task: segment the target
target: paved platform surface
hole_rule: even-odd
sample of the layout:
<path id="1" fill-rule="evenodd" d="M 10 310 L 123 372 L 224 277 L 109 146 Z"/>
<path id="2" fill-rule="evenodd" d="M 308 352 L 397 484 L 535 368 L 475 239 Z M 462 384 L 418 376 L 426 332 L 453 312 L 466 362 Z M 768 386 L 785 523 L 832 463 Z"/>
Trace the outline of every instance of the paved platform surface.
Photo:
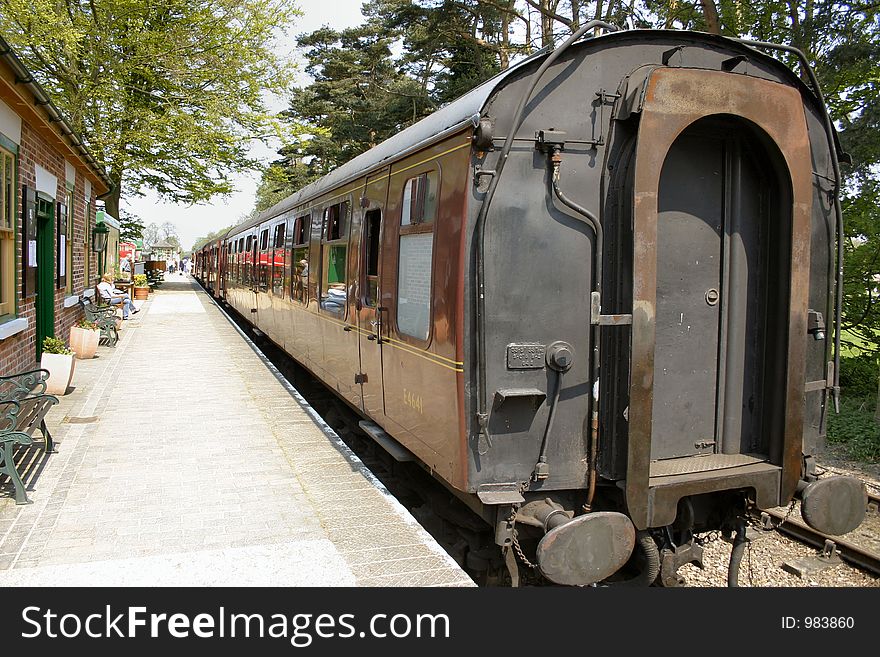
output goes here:
<path id="1" fill-rule="evenodd" d="M 16 507 L 7 483 L 0 490 L 0 585 L 191 586 L 474 586 L 471 580 L 288 385 L 270 369 L 208 297 L 191 279 L 174 276 L 142 304 L 142 311 L 126 321 L 116 348 L 100 346 L 97 359 L 77 362 L 72 388 L 47 418 L 59 451 L 51 456 L 30 447 L 21 464 L 33 504 Z"/>

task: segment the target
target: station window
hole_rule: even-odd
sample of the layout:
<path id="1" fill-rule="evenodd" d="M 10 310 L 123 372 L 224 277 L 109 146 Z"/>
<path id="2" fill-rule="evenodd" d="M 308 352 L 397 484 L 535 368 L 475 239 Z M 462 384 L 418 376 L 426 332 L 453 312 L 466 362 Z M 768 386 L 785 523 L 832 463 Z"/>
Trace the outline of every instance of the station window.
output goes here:
<path id="1" fill-rule="evenodd" d="M 73 273 L 74 268 L 73 253 L 74 225 L 74 202 L 75 196 L 73 188 L 68 188 L 67 193 L 67 204 L 66 208 L 67 212 L 66 223 L 67 232 L 66 237 L 66 260 L 67 264 L 66 279 L 66 293 L 72 295 L 74 290 Z"/>
<path id="2" fill-rule="evenodd" d="M 347 297 L 346 286 L 347 237 L 350 207 L 348 202 L 344 201 L 326 208 L 324 212 L 324 244 L 322 248 L 322 274 L 321 305 L 323 309 L 341 317 L 345 314 Z"/>
<path id="3" fill-rule="evenodd" d="M 0 317 L 11 315 L 15 312 L 15 281 L 16 277 L 15 238 L 15 192 L 16 188 L 15 177 L 15 156 L 5 149 L 0 148 Z"/>
<path id="4" fill-rule="evenodd" d="M 411 178 L 405 183 L 403 191 L 400 227 L 398 275 L 397 321 L 398 328 L 401 333 L 422 341 L 428 340 L 430 329 L 433 244 L 433 225 L 436 216 L 439 186 L 438 171 L 432 170 Z"/>
<path id="5" fill-rule="evenodd" d="M 83 243 L 84 247 L 84 264 L 83 268 L 84 274 L 84 287 L 88 288 L 92 287 L 91 266 L 91 244 L 90 240 L 91 236 L 91 200 L 87 198 L 85 206 L 85 218 Z"/>
<path id="6" fill-rule="evenodd" d="M 311 227 L 311 214 L 306 214 L 295 219 L 293 227 L 293 249 L 292 258 L 293 268 L 291 297 L 296 301 L 303 304 L 308 303 L 309 252 L 309 239 Z"/>

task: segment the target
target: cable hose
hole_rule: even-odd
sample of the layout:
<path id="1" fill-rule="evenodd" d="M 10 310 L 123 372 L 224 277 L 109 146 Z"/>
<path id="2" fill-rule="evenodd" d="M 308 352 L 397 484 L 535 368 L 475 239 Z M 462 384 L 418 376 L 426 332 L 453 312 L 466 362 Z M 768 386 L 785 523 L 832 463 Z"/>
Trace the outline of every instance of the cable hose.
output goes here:
<path id="1" fill-rule="evenodd" d="M 539 456 L 535 469 L 535 476 L 541 474 L 542 464 L 546 464 L 546 456 L 549 435 L 552 429 L 561 392 L 564 372 L 560 371 L 556 371 L 556 386 L 551 404 L 547 422 L 544 433 Z M 547 478 L 548 472 L 539 478 Z M 546 465 L 542 466 L 546 469 Z"/>
<path id="2" fill-rule="evenodd" d="M 746 528 L 744 520 L 739 520 L 737 524 L 736 533 L 731 554 L 728 572 L 728 587 L 738 587 L 739 568 L 748 542 L 746 539 Z"/>
<path id="3" fill-rule="evenodd" d="M 645 568 L 636 576 L 630 579 L 618 582 L 609 582 L 608 586 L 641 587 L 648 587 L 655 581 L 659 574 L 661 565 L 659 550 L 656 543 L 647 530 L 642 530 L 638 532 L 636 541 L 646 560 Z"/>

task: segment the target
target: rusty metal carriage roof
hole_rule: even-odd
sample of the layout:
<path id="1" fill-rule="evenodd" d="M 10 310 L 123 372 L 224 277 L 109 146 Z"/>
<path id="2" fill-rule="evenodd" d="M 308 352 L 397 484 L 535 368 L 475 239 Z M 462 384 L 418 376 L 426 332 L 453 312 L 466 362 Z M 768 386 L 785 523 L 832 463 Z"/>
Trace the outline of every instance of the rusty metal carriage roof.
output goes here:
<path id="1" fill-rule="evenodd" d="M 544 48 L 500 73 L 428 116 L 397 133 L 373 148 L 355 157 L 318 180 L 302 188 L 258 215 L 232 228 L 220 238 L 246 230 L 295 208 L 307 201 L 385 165 L 408 153 L 424 147 L 438 140 L 444 135 L 462 128 L 472 121 L 476 121 L 486 104 L 499 88 L 526 67 L 537 63 L 550 52 L 550 48 Z M 780 71 L 787 72 L 792 84 L 814 97 L 812 91 L 785 65 L 761 51 L 725 37 L 699 32 L 667 30 L 624 30 L 587 38 L 573 45 L 575 49 L 598 41 L 630 39 L 667 38 L 673 35 L 678 39 L 706 44 L 716 44 L 727 49 L 745 52 L 755 59 L 774 64 Z"/>

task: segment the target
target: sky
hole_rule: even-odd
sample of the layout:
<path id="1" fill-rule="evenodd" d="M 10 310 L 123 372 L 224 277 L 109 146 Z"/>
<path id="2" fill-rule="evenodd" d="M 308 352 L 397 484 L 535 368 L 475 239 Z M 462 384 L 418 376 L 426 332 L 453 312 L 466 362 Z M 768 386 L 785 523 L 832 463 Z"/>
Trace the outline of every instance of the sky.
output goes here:
<path id="1" fill-rule="evenodd" d="M 182 245 L 185 249 L 190 249 L 196 239 L 225 226 L 237 223 L 252 210 L 260 175 L 258 171 L 234 177 L 236 192 L 227 197 L 217 197 L 208 203 L 192 206 L 164 202 L 154 193 L 148 191 L 146 196 L 122 201 L 122 207 L 140 218 L 144 224 L 170 222 L 175 225 Z M 288 38 L 293 39 L 296 34 L 311 32 L 326 24 L 341 29 L 358 25 L 363 18 L 360 12 L 363 0 L 298 0 L 297 4 L 303 14 L 288 33 Z M 252 155 L 267 163 L 276 158 L 276 152 L 257 142 L 252 148 Z M 279 111 L 285 107 L 284 99 L 274 98 L 272 108 Z"/>

